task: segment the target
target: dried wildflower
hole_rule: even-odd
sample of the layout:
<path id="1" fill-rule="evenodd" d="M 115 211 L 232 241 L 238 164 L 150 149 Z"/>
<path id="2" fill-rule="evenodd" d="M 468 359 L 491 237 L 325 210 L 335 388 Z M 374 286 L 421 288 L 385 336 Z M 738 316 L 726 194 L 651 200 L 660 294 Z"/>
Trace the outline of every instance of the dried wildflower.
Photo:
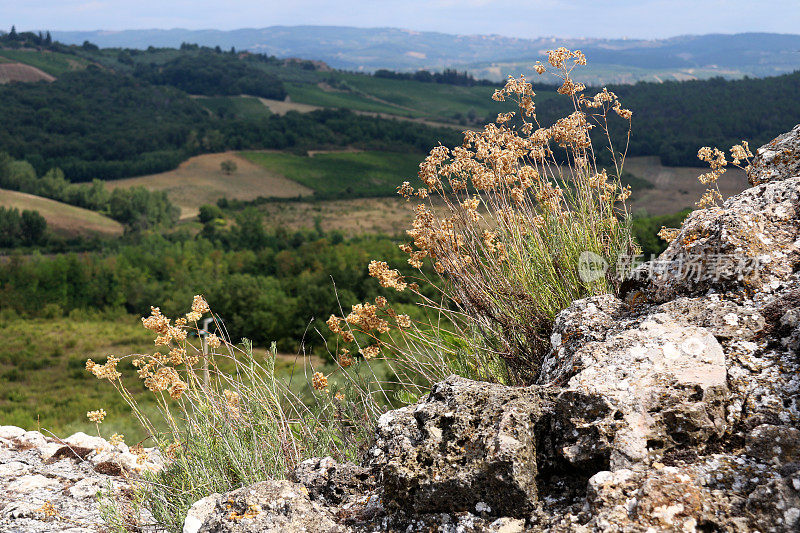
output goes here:
<path id="1" fill-rule="evenodd" d="M 188 389 L 188 384 L 180 380 L 175 380 L 177 381 L 173 382 L 169 389 L 169 394 L 172 399 L 179 399 L 184 392 Z"/>
<path id="2" fill-rule="evenodd" d="M 142 317 L 143 326 L 147 329 L 159 334 L 165 334 L 168 330 L 170 325 L 169 324 L 170 320 L 162 315 L 159 308 L 155 307 L 151 307 L 151 317 Z"/>
<path id="3" fill-rule="evenodd" d="M 40 507 L 35 510 L 35 512 L 44 514 L 45 518 L 51 518 L 57 516 L 58 512 L 50 500 L 48 500 Z"/>
<path id="4" fill-rule="evenodd" d="M 375 304 L 379 307 L 386 307 L 387 303 L 388 303 L 386 298 L 382 296 L 378 296 L 375 300 Z"/>
<path id="5" fill-rule="evenodd" d="M 390 270 L 386 262 L 374 260 L 370 262 L 368 269 L 370 276 L 377 279 L 381 286 L 388 288 L 393 288 L 399 292 L 404 290 L 407 286 L 401 274 L 396 270 Z"/>
<path id="6" fill-rule="evenodd" d="M 104 409 L 100 409 L 93 411 L 88 411 L 86 414 L 88 420 L 97 424 L 102 423 L 107 413 Z"/>
<path id="7" fill-rule="evenodd" d="M 168 458 L 173 460 L 178 457 L 178 453 L 182 445 L 178 442 L 173 442 L 168 445 L 165 450 L 165 454 Z"/>
<path id="8" fill-rule="evenodd" d="M 658 233 L 657 236 L 663 240 L 669 242 L 673 241 L 677 237 L 681 230 L 673 228 L 668 228 L 663 225 L 661 229 Z"/>
<path id="9" fill-rule="evenodd" d="M 340 402 L 345 400 L 345 395 L 341 392 L 337 392 L 334 397 L 336 400 Z"/>
<path id="10" fill-rule="evenodd" d="M 210 348 L 217 348 L 221 345 L 221 341 L 219 337 L 215 334 L 214 335 L 213 333 L 208 335 L 207 339 L 207 343 Z"/>
<path id="11" fill-rule="evenodd" d="M 360 350 L 360 352 L 364 358 L 364 359 L 368 361 L 380 355 L 380 345 L 374 345 L 368 346 Z"/>
<path id="12" fill-rule="evenodd" d="M 396 319 L 397 325 L 401 328 L 407 328 L 411 327 L 411 320 L 409 316 L 404 314 L 400 315 L 398 315 Z"/>
<path id="13" fill-rule="evenodd" d="M 196 322 L 202 318 L 202 314 L 198 312 L 194 311 L 189 311 L 185 316 L 187 321 L 192 322 Z"/>
<path id="14" fill-rule="evenodd" d="M 112 446 L 116 446 L 120 444 L 124 444 L 124 436 L 125 435 L 121 434 L 114 433 L 109 440 L 109 442 Z"/>
<path id="15" fill-rule="evenodd" d="M 312 385 L 315 390 L 321 391 L 326 389 L 328 385 L 328 379 L 323 373 L 319 372 L 315 372 L 312 377 Z"/>
<path id="16" fill-rule="evenodd" d="M 199 295 L 195 295 L 191 307 L 192 311 L 202 314 L 210 312 L 210 309 L 206 301 L 203 297 Z"/>
<path id="17" fill-rule="evenodd" d="M 104 365 L 100 365 L 94 362 L 90 359 L 87 360 L 86 365 L 86 370 L 90 372 L 99 379 L 108 379 L 110 382 L 120 378 L 122 374 L 118 372 L 116 368 L 119 361 L 119 359 L 113 356 L 109 356 L 105 364 Z"/>
<path id="18" fill-rule="evenodd" d="M 184 362 L 186 355 L 186 350 L 183 348 L 175 347 L 170 350 L 169 355 L 169 361 L 173 366 L 177 366 Z"/>
<path id="19" fill-rule="evenodd" d="M 341 367 L 346 368 L 350 366 L 354 363 L 354 360 L 350 354 L 349 350 L 343 348 L 339 357 L 338 362 Z"/>

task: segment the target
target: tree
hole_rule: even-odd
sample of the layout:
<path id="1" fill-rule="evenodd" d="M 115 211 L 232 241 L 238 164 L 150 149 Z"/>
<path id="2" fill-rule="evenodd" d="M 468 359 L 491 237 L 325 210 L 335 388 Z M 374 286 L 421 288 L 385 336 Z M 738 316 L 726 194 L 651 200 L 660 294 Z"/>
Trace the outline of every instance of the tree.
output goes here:
<path id="1" fill-rule="evenodd" d="M 17 40 L 18 36 L 16 29 L 14 25 L 13 24 L 10 32 L 9 35 L 9 40 Z"/>
<path id="2" fill-rule="evenodd" d="M 48 45 L 52 44 L 52 37 L 50 31 L 47 31 L 45 35 L 45 44 Z"/>
<path id="3" fill-rule="evenodd" d="M 226 160 L 220 163 L 221 170 L 224 174 L 229 175 L 233 174 L 238 168 L 235 162 L 231 160 Z"/>
<path id="4" fill-rule="evenodd" d="M 21 215 L 20 224 L 20 232 L 23 245 L 31 245 L 38 244 L 43 238 L 47 225 L 46 220 L 39 212 L 30 210 L 24 210 Z"/>

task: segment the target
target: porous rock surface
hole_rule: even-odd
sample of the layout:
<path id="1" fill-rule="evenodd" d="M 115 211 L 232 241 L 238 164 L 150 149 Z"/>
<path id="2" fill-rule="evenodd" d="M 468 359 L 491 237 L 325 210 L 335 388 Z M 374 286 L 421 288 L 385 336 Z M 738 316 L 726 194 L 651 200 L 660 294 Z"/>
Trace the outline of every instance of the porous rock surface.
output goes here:
<path id="1" fill-rule="evenodd" d="M 37 431 L 29 431 L 13 426 L 0 426 L 0 530 L 4 533 L 34 533 L 56 531 L 74 533 L 100 532 L 108 530 L 103 518 L 102 505 L 108 505 L 110 498 L 125 500 L 122 495 L 129 486 L 129 478 L 145 470 L 158 470 L 162 460 L 153 449 L 146 450 L 147 460 L 139 462 L 124 443 L 113 445 L 101 438 L 77 433 L 63 440 L 48 437 Z M 153 522 L 144 516 L 136 516 L 138 521 Z"/>

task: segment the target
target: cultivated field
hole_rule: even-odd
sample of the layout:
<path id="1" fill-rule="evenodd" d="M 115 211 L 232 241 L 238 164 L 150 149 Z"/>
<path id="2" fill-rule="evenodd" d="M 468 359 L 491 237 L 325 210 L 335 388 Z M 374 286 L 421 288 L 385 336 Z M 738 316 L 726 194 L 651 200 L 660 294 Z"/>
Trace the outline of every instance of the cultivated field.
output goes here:
<path id="1" fill-rule="evenodd" d="M 44 81 L 51 82 L 55 80 L 54 77 L 34 67 L 20 63 L 6 62 L 8 63 L 0 63 L 0 84 L 12 82 L 33 82 Z"/>
<path id="2" fill-rule="evenodd" d="M 702 195 L 706 187 L 696 179 L 699 175 L 708 171 L 708 167 L 663 167 L 658 157 L 631 157 L 625 161 L 625 170 L 637 177 L 651 182 L 656 187 L 652 189 L 636 191 L 631 198 L 631 205 L 634 213 L 643 209 L 651 216 L 671 214 L 686 208 L 693 208 L 695 203 Z M 738 193 L 748 187 L 747 179 L 743 171 L 735 167 L 729 169 L 720 179 L 718 184 L 724 198 Z"/>
<path id="3" fill-rule="evenodd" d="M 311 194 L 310 189 L 285 177 L 280 173 L 263 166 L 251 162 L 234 152 L 208 154 L 194 157 L 181 164 L 178 169 L 155 175 L 111 181 L 106 182 L 109 189 L 143 186 L 150 190 L 164 190 L 172 202 L 181 208 L 181 219 L 195 218 L 201 205 L 215 203 L 217 199 L 224 197 L 231 199 L 250 200 L 260 197 L 293 197 Z M 236 162 L 237 170 L 230 175 L 223 174 L 220 164 L 227 159 Z"/>
<path id="4" fill-rule="evenodd" d="M 0 206 L 8 208 L 17 208 L 21 211 L 26 209 L 38 211 L 47 220 L 48 228 L 59 234 L 68 235 L 80 235 L 99 234 L 112 236 L 123 234 L 123 226 L 117 222 L 96 212 L 73 206 L 53 200 L 25 193 L 0 189 Z"/>
<path id="5" fill-rule="evenodd" d="M 20 49 L 0 49 L 0 57 L 13 62 L 22 63 L 36 68 L 52 76 L 59 76 L 65 72 L 72 70 L 84 69 L 89 63 L 88 61 L 74 56 L 55 52 Z"/>
<path id="6" fill-rule="evenodd" d="M 417 175 L 420 161 L 425 157 L 421 154 L 374 151 L 338 151 L 336 152 L 312 152 L 313 156 L 301 156 L 287 153 L 273 152 L 242 152 L 243 157 L 267 170 L 295 181 L 321 194 L 338 199 L 356 196 L 390 196 L 395 194 L 397 186 Z"/>

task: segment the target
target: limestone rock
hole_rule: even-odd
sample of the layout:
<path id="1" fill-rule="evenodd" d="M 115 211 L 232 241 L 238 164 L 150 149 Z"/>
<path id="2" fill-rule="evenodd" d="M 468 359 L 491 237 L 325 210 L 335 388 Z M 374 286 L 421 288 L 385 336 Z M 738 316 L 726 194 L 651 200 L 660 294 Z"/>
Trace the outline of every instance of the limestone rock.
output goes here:
<path id="1" fill-rule="evenodd" d="M 454 375 L 433 387 L 428 398 L 413 406 L 387 413 L 379 419 L 375 445 L 369 453 L 369 464 L 379 477 L 386 503 L 412 513 L 469 511 L 482 501 L 494 516 L 523 516 L 537 498 L 535 429 L 549 400 L 546 393 L 539 387 L 522 388 L 478 383 Z"/>
<path id="2" fill-rule="evenodd" d="M 623 294 L 627 296 L 640 294 L 649 301 L 664 302 L 680 296 L 699 296 L 709 292 L 742 291 L 772 292 L 788 279 L 800 261 L 800 177 L 792 177 L 777 181 L 770 181 L 747 190 L 726 200 L 723 206 L 694 211 L 687 217 L 678 235 L 659 258 L 639 266 L 623 284 Z"/>
<path id="3" fill-rule="evenodd" d="M 308 492 L 303 485 L 286 481 L 264 481 L 251 486 L 236 490 L 214 498 L 214 507 L 197 529 L 192 528 L 186 531 L 225 533 L 264 532 L 286 533 L 315 532 L 345 532 L 346 528 L 337 524 L 333 515 L 320 504 L 310 500 Z M 208 507 L 210 502 L 206 501 L 201 506 Z M 196 515 L 201 512 L 196 509 Z"/>
<path id="4" fill-rule="evenodd" d="M 783 179 L 790 176 L 800 176 L 800 123 L 794 129 L 779 136 L 758 149 L 748 174 L 748 179 L 752 185 L 757 185 L 771 181 Z"/>
<path id="5" fill-rule="evenodd" d="M 296 467 L 294 474 L 296 481 L 304 485 L 309 492 L 311 499 L 316 500 L 321 500 L 329 504 L 340 504 L 346 497 L 363 494 L 374 487 L 374 479 L 369 469 L 352 463 L 346 463 L 340 464 L 330 457 L 324 458 L 314 458 L 304 461 Z"/>

